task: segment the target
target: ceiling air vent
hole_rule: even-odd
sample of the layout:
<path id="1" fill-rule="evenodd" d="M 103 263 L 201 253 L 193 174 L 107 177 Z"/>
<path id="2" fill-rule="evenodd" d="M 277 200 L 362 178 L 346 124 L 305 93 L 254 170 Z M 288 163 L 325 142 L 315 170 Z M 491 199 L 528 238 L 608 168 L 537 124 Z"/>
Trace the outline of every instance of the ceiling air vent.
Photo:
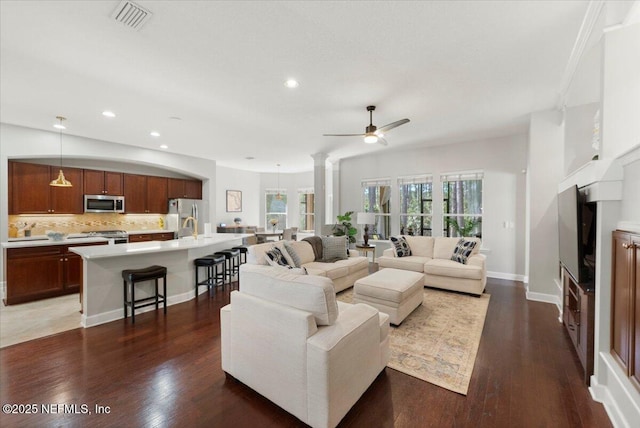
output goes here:
<path id="1" fill-rule="evenodd" d="M 135 30 L 140 30 L 152 15 L 150 11 L 130 1 L 124 0 L 117 7 L 114 11 L 111 16 L 115 21 Z"/>

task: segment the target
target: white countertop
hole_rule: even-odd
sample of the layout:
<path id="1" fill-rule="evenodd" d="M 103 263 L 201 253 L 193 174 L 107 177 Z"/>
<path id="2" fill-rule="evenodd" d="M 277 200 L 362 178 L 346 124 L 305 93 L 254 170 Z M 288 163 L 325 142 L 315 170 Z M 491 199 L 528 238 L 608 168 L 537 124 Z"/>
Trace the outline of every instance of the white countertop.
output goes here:
<path id="1" fill-rule="evenodd" d="M 108 239 L 100 237 L 73 237 L 73 235 L 60 241 L 53 241 L 49 239 L 45 235 L 35 236 L 28 238 L 9 239 L 9 242 L 2 242 L 2 248 L 24 248 L 42 246 L 69 245 L 90 243 L 97 242 L 108 242 Z"/>
<path id="2" fill-rule="evenodd" d="M 190 237 L 167 241 L 157 241 L 133 243 L 102 246 L 78 247 L 69 249 L 87 259 L 92 259 L 127 256 L 141 254 L 175 251 L 189 250 L 241 239 L 246 237 L 253 236 L 253 234 L 235 234 L 215 233 L 208 237 L 204 237 L 204 235 L 199 235 L 197 240 Z"/>

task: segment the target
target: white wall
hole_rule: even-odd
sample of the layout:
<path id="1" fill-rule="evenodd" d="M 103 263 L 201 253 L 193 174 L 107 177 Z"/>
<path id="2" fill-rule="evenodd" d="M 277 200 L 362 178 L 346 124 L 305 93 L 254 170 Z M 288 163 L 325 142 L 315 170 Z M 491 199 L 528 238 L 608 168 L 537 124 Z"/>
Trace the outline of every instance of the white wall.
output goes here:
<path id="1" fill-rule="evenodd" d="M 600 102 L 595 102 L 567 108 L 565 113 L 564 142 L 564 168 L 563 173 L 566 176 L 583 166 L 592 159 L 593 156 L 598 153 L 592 146 L 592 141 L 594 126 L 594 117 L 600 106 Z"/>
<path id="2" fill-rule="evenodd" d="M 483 248 L 487 250 L 487 269 L 494 276 L 523 279 L 524 270 L 525 176 L 522 171 L 526 168 L 526 134 L 507 137 L 434 147 L 420 147 L 402 150 L 387 150 L 367 156 L 345 159 L 340 162 L 340 179 L 339 212 L 362 211 L 361 180 L 368 178 L 391 178 L 392 192 L 391 234 L 400 233 L 398 205 L 397 177 L 423 173 L 432 174 L 434 179 L 434 206 L 433 231 L 442 230 L 442 194 L 440 180 L 440 173 L 470 170 L 484 170 L 483 203 Z M 505 228 L 505 223 L 513 224 L 513 228 Z"/>
<path id="3" fill-rule="evenodd" d="M 215 218 L 216 224 L 223 223 L 228 224 L 233 224 L 233 219 L 237 217 L 241 218 L 244 225 L 259 225 L 261 220 L 260 211 L 260 186 L 261 178 L 259 173 L 228 168 L 226 167 L 218 166 L 216 172 L 216 192 L 217 198 Z M 242 191 L 242 212 L 226 212 L 226 190 L 238 190 Z"/>
<path id="4" fill-rule="evenodd" d="M 558 286 L 558 248 L 557 203 L 558 183 L 563 179 L 563 150 L 564 128 L 561 122 L 561 113 L 555 110 L 536 112 L 531 115 L 528 158 L 528 214 L 529 218 L 528 243 L 529 258 L 527 295 L 529 299 L 546 301 L 557 304 L 560 302 L 561 290 Z"/>
<path id="5" fill-rule="evenodd" d="M 604 47 L 603 111 L 604 115 L 602 128 L 603 140 L 602 153 L 604 158 L 616 158 L 640 143 L 640 77 L 640 31 L 640 23 L 606 33 Z"/>
<path id="6" fill-rule="evenodd" d="M 313 189 L 314 185 L 314 171 L 298 173 L 279 173 L 279 186 L 287 196 L 287 223 L 286 227 L 299 227 L 298 189 L 304 189 L 309 188 Z M 258 221 L 258 226 L 266 227 L 265 222 L 265 193 L 266 189 L 274 189 L 278 188 L 278 173 L 260 173 L 260 182 L 259 207 L 260 217 Z M 284 225 L 278 225 L 278 228 L 284 228 Z"/>
<path id="7" fill-rule="evenodd" d="M 216 161 L 158 151 L 63 134 L 63 156 L 74 159 L 74 165 L 81 165 L 84 158 L 91 167 L 96 167 L 96 159 L 105 159 L 112 166 L 116 164 L 127 164 L 133 172 L 137 170 L 133 165 L 139 165 L 142 172 L 152 167 L 152 171 L 166 170 L 198 178 L 203 180 L 203 199 L 209 201 L 209 210 L 210 222 L 215 222 L 212 213 L 216 213 L 216 186 L 214 185 L 216 177 Z M 60 152 L 60 140 L 59 133 L 45 131 L 5 124 L 0 125 L 0 241 L 8 241 L 8 159 L 56 158 Z M 4 272 L 4 261 L 0 259 L 0 272 Z"/>

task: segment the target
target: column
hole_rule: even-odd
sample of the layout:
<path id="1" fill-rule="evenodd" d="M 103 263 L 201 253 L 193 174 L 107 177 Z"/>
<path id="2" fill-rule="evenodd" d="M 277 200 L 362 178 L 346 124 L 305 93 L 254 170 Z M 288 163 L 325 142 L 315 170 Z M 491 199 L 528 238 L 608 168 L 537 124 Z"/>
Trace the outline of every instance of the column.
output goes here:
<path id="1" fill-rule="evenodd" d="M 315 235 L 319 236 L 322 232 L 322 228 L 325 223 L 325 200 L 326 196 L 325 187 L 325 164 L 329 154 L 323 153 L 317 153 L 310 156 L 314 159 L 314 225 Z"/>

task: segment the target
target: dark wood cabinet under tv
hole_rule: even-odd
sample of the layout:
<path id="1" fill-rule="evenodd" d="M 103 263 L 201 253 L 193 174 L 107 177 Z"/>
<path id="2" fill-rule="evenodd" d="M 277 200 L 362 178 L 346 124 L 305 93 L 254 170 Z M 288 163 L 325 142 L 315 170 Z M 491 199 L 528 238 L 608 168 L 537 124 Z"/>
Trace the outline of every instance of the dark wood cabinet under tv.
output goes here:
<path id="1" fill-rule="evenodd" d="M 573 280 L 567 270 L 563 268 L 563 322 L 571 339 L 584 370 L 584 381 L 588 386 L 590 383 L 590 378 L 593 373 L 594 363 L 594 329 L 595 307 L 595 290 Z"/>
<path id="2" fill-rule="evenodd" d="M 635 386 L 640 390 L 640 234 L 627 232 L 618 230 L 613 232 L 612 239 L 612 277 L 611 284 L 612 288 L 611 299 L 611 353 Z"/>

